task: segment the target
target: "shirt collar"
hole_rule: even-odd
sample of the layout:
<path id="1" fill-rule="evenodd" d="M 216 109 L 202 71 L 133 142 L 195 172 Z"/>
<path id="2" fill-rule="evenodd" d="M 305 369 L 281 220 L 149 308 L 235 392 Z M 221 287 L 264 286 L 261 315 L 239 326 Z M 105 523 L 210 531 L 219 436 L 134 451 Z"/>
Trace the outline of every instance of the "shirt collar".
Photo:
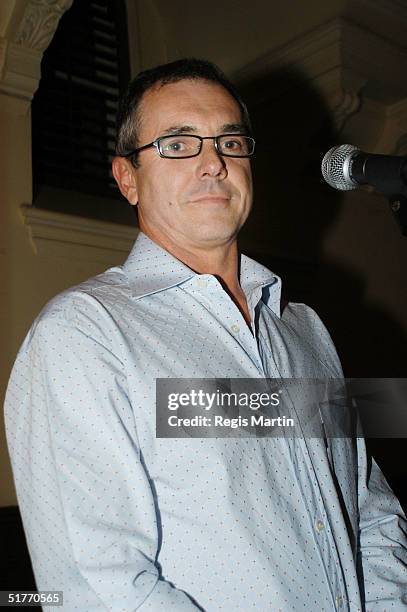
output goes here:
<path id="1" fill-rule="evenodd" d="M 242 253 L 240 265 L 240 280 L 241 286 L 249 302 L 253 301 L 253 308 L 261 297 L 263 301 L 279 318 L 281 315 L 281 278 L 272 272 L 266 267 Z"/>
<path id="2" fill-rule="evenodd" d="M 137 299 L 179 285 L 197 275 L 194 271 L 157 244 L 140 231 L 130 253 L 123 266 L 123 270 L 129 282 L 133 296 Z M 263 301 L 280 317 L 281 279 L 264 266 L 244 254 L 241 257 L 240 281 L 242 288 L 248 298 L 260 293 L 263 297 Z"/>
<path id="3" fill-rule="evenodd" d="M 149 238 L 144 233 L 139 232 L 129 256 L 123 266 L 123 270 L 129 281 L 133 295 L 137 299 L 156 292 L 167 289 L 183 282 L 194 276 L 195 272 Z"/>

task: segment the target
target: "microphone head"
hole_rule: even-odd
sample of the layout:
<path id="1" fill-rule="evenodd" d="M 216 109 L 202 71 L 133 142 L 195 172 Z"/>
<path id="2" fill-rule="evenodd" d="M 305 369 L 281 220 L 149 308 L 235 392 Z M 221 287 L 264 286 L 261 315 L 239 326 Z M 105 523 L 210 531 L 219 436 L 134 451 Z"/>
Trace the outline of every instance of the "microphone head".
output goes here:
<path id="1" fill-rule="evenodd" d="M 344 191 L 356 189 L 359 184 L 353 181 L 350 174 L 350 163 L 353 157 L 361 151 L 353 145 L 345 144 L 332 147 L 325 155 L 322 161 L 321 168 L 323 177 L 330 186 L 336 189 Z"/>

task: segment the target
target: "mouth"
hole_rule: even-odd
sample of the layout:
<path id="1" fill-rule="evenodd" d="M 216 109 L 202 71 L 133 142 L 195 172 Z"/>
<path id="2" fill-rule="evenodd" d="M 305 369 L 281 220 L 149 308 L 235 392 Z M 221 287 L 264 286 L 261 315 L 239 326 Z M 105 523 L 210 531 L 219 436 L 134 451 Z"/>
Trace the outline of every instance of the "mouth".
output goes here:
<path id="1" fill-rule="evenodd" d="M 190 202 L 194 203 L 209 202 L 218 203 L 222 204 L 223 203 L 228 203 L 230 200 L 230 198 L 226 196 L 222 195 L 215 195 L 207 194 L 209 195 L 204 195 L 194 199 Z"/>

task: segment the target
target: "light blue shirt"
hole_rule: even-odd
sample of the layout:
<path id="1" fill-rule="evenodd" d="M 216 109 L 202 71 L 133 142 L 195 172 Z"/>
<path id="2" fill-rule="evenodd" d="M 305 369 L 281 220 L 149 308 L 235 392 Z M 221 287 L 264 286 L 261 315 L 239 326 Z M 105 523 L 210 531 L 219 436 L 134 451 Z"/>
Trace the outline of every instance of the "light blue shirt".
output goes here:
<path id="1" fill-rule="evenodd" d="M 34 323 L 20 351 L 9 384 L 6 403 L 7 434 L 18 497 L 38 588 L 64 591 L 64 611 L 198 610 L 215 611 L 305 611 L 362 610 L 364 597 L 369 612 L 407 609 L 407 552 L 403 512 L 376 465 L 368 466 L 363 440 L 332 439 L 327 447 L 323 439 L 258 438 L 160 439 L 155 436 L 155 378 L 341 377 L 341 367 L 329 334 L 313 310 L 302 304 L 290 304 L 280 313 L 280 279 L 250 258 L 242 256 L 240 278 L 254 324 L 249 328 L 235 304 L 212 274 L 199 275 L 140 233 L 128 261 L 52 299 Z"/>

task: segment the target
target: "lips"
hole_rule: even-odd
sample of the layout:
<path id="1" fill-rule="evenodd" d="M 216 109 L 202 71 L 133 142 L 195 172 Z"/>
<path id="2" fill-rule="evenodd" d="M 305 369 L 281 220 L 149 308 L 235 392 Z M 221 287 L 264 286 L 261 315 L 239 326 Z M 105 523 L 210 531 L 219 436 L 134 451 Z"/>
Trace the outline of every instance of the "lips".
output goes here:
<path id="1" fill-rule="evenodd" d="M 197 198 L 195 198 L 190 202 L 196 203 L 206 201 L 210 201 L 222 203 L 223 202 L 228 202 L 230 199 L 230 197 L 223 194 L 215 194 L 212 193 L 208 194 L 202 195 Z"/>

